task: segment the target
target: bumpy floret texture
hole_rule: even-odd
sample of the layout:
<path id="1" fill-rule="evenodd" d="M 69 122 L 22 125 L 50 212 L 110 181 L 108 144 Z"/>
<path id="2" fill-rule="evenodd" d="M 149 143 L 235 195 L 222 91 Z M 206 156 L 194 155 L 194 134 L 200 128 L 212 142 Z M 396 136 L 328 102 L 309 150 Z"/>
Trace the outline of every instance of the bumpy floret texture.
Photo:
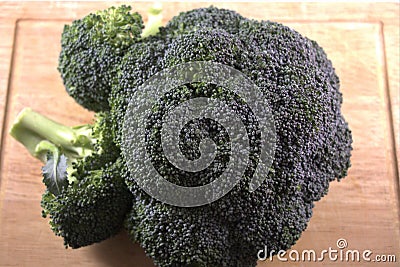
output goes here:
<path id="1" fill-rule="evenodd" d="M 93 139 L 94 144 L 92 153 L 73 160 L 69 159 L 67 165 L 58 166 L 60 172 L 64 172 L 70 182 L 61 188 L 59 194 L 48 190 L 42 195 L 41 205 L 43 209 L 42 213 L 43 217 L 49 217 L 51 228 L 55 234 L 62 237 L 66 247 L 77 248 L 102 241 L 118 233 L 122 228 L 125 217 L 131 206 L 132 195 L 128 189 L 122 176 L 125 167 L 120 156 L 120 151 L 113 141 L 110 131 L 111 127 L 110 113 L 105 112 L 96 114 L 96 120 L 91 129 L 89 137 Z M 52 154 L 51 161 L 56 160 Z M 44 181 L 51 177 L 45 176 Z"/>
<path id="2" fill-rule="evenodd" d="M 96 119 L 93 126 L 91 135 L 94 140 L 94 153 L 91 154 L 79 160 L 74 164 L 74 168 L 81 174 L 87 171 L 99 170 L 107 164 L 110 164 L 116 161 L 120 156 L 121 151 L 114 141 L 112 133 L 112 118 L 109 112 L 99 112 L 95 114 Z"/>
<path id="3" fill-rule="evenodd" d="M 121 169 L 123 168 L 121 160 L 117 160 L 115 163 L 109 164 L 98 170 L 88 171 L 80 176 L 78 181 L 70 185 L 62 190 L 61 194 L 55 195 L 47 191 L 43 194 L 42 199 L 43 217 L 50 216 L 50 224 L 56 235 L 63 237 L 65 246 L 73 248 L 78 248 L 102 241 L 116 234 L 121 230 L 125 216 L 130 208 L 132 196 L 126 187 L 124 181 L 120 176 Z"/>
<path id="4" fill-rule="evenodd" d="M 172 19 L 154 35 L 141 39 L 143 24 L 140 14 L 130 14 L 130 7 L 122 6 L 91 14 L 65 27 L 62 37 L 62 49 L 59 61 L 59 69 L 68 93 L 83 107 L 98 112 L 98 122 L 92 130 L 96 140 L 93 153 L 74 162 L 74 181 L 57 196 L 47 191 L 42 197 L 43 216 L 50 216 L 53 231 L 64 238 L 66 246 L 77 248 L 103 240 L 118 231 L 127 213 L 125 224 L 132 239 L 138 242 L 159 266 L 256 266 L 258 251 L 267 245 L 268 252 L 288 249 L 298 240 L 311 217 L 314 204 L 328 192 L 330 182 L 344 178 L 350 165 L 352 136 L 347 123 L 341 113 L 342 98 L 339 81 L 331 62 L 322 48 L 315 42 L 279 23 L 247 19 L 234 11 L 212 7 L 196 9 L 181 13 Z M 214 202 L 200 207 L 183 208 L 163 203 L 149 196 L 138 184 L 136 178 L 143 174 L 128 166 L 128 155 L 120 152 L 124 145 L 125 125 L 136 118 L 126 116 L 131 100 L 138 105 L 145 99 L 137 99 L 137 93 L 143 84 L 159 72 L 186 63 L 199 61 L 214 62 L 231 67 L 243 74 L 256 85 L 268 103 L 273 116 L 276 135 L 274 159 L 264 180 L 256 191 L 250 192 L 250 183 L 260 161 L 261 145 L 260 125 L 246 100 L 236 93 L 218 84 L 203 82 L 182 84 L 161 96 L 152 107 L 152 114 L 147 117 L 145 134 L 146 150 L 155 169 L 168 181 L 181 186 L 201 186 L 211 182 L 226 170 L 232 152 L 230 144 L 233 137 L 214 119 L 200 118 L 189 121 L 179 133 L 179 149 L 188 160 L 201 158 L 200 142 L 206 138 L 211 139 L 216 145 L 215 159 L 207 168 L 198 172 L 180 171 L 163 153 L 161 133 L 164 115 L 185 101 L 199 97 L 210 98 L 226 103 L 243 122 L 249 141 L 249 158 L 242 178 L 226 195 Z"/>
<path id="5" fill-rule="evenodd" d="M 166 44 L 161 40 L 156 39 L 151 42 L 144 42 L 133 44 L 123 58 L 118 66 L 118 80 L 114 84 L 109 99 L 112 118 L 113 133 L 116 143 L 120 146 L 125 113 L 126 109 L 137 88 L 152 76 L 163 69 L 160 63 L 160 59 L 165 49 Z"/>
<path id="6" fill-rule="evenodd" d="M 199 30 L 206 28 L 221 29 L 229 33 L 235 34 L 239 32 L 240 23 L 247 18 L 245 18 L 236 12 L 226 9 L 222 9 L 214 7 L 210 7 L 206 8 L 200 8 L 181 13 L 170 20 L 165 27 L 160 30 L 160 35 L 167 38 L 173 38 L 180 35 Z"/>
<path id="7" fill-rule="evenodd" d="M 129 102 L 142 83 L 157 71 L 183 63 L 195 61 L 210 61 L 224 64 L 239 70 L 255 83 L 268 101 L 274 117 L 276 136 L 275 156 L 269 173 L 265 180 L 255 192 L 249 193 L 249 184 L 258 162 L 256 141 L 243 179 L 224 197 L 206 206 L 190 208 L 181 208 L 165 204 L 151 198 L 137 186 L 134 173 L 127 171 L 124 176 L 129 188 L 135 197 L 126 225 L 133 239 L 139 242 L 159 266 L 256 266 L 257 252 L 268 244 L 268 250 L 288 249 L 296 242 L 306 228 L 312 214 L 313 203 L 325 195 L 331 181 L 345 177 L 350 166 L 351 133 L 341 113 L 342 96 L 339 90 L 339 81 L 329 60 L 321 47 L 288 27 L 274 22 L 249 20 L 234 12 L 211 7 L 184 12 L 170 21 L 144 50 L 133 46 L 120 64 L 118 79 L 112 90 L 110 101 L 117 143 L 121 144 L 122 122 Z M 182 185 L 210 182 L 210 177 L 167 171 L 172 168 L 165 158 L 157 154 L 161 142 L 158 134 L 162 113 L 178 103 L 193 97 L 212 97 L 239 107 L 251 140 L 257 140 L 257 126 L 250 124 L 253 120 L 251 112 L 234 96 L 226 98 L 219 87 L 207 84 L 190 84 L 162 97 L 154 116 L 149 117 L 149 122 L 156 130 L 147 136 L 150 145 L 149 152 L 155 166 L 163 166 L 165 178 Z M 197 143 L 204 135 L 186 135 L 181 136 L 181 152 L 189 157 L 199 153 Z M 211 121 L 197 124 L 207 129 L 214 129 Z M 216 173 L 223 170 L 225 165 L 221 163 Z M 217 161 L 225 157 L 216 157 Z"/>
<path id="8" fill-rule="evenodd" d="M 114 76 L 116 75 L 114 66 L 118 64 L 129 45 L 139 40 L 143 25 L 141 16 L 137 13 L 130 14 L 130 7 L 122 6 L 117 8 L 113 7 L 87 16 L 79 20 L 75 20 L 71 25 L 66 25 L 62 34 L 61 43 L 61 50 L 58 69 L 60 73 L 67 91 L 69 95 L 75 99 L 78 103 L 89 110 L 98 111 L 105 111 L 109 109 L 108 101 L 108 97 L 111 90 L 111 84 Z"/>

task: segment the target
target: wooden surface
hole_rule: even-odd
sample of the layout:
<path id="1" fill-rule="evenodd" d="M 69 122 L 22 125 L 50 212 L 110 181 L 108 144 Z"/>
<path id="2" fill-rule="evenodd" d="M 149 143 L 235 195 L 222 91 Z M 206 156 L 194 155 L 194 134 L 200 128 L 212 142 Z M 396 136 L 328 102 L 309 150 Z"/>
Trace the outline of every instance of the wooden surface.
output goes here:
<path id="1" fill-rule="evenodd" d="M 329 194 L 317 203 L 308 228 L 293 248 L 299 250 L 313 249 L 318 253 L 330 247 L 337 250 L 336 241 L 344 237 L 348 243 L 348 249 L 371 250 L 374 256 L 378 254 L 396 255 L 397 263 L 388 264 L 376 263 L 330 261 L 326 258 L 323 264 L 329 266 L 399 266 L 400 258 L 399 207 L 399 41 L 399 4 L 355 3 L 340 4 L 330 3 L 217 3 L 213 5 L 236 10 L 248 17 L 282 22 L 319 43 L 325 50 L 332 61 L 341 80 L 341 89 L 344 97 L 343 112 L 351 127 L 354 138 L 352 164 L 348 177 L 339 183 L 332 183 Z M 40 2 L 11 3 L 0 2 L 0 126 L 2 130 L 1 140 L 0 213 L 0 266 L 136 266 L 140 267 L 153 266 L 152 262 L 138 245 L 131 244 L 124 232 L 105 242 L 77 250 L 64 249 L 61 239 L 53 235 L 46 220 L 41 218 L 40 198 L 44 187 L 41 182 L 40 171 L 41 163 L 29 156 L 25 149 L 7 134 L 10 126 L 17 113 L 24 107 L 28 106 L 68 125 L 90 122 L 93 114 L 78 106 L 65 92 L 56 68 L 63 25 L 92 11 L 110 6 L 114 3 Z M 164 3 L 165 21 L 181 11 L 211 4 Z M 320 266 L 322 263 L 280 262 L 275 258 L 273 262 L 260 262 L 258 266 Z M 150 3 L 137 3 L 134 8 L 144 14 Z"/>

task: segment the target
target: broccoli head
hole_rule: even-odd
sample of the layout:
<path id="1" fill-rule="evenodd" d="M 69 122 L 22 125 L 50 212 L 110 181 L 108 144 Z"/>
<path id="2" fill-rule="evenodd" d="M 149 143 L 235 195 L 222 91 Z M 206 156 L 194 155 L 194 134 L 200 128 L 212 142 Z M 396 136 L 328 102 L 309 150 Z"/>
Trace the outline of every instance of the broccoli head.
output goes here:
<path id="1" fill-rule="evenodd" d="M 243 178 L 230 192 L 218 200 L 205 206 L 188 208 L 172 206 L 151 198 L 137 185 L 135 169 L 129 170 L 124 176 L 127 184 L 134 197 L 132 209 L 126 221 L 126 226 L 133 240 L 138 241 L 159 266 L 256 266 L 257 252 L 268 244 L 268 252 L 288 249 L 298 240 L 311 217 L 314 203 L 326 194 L 332 180 L 344 178 L 350 165 L 351 145 L 351 133 L 341 113 L 342 96 L 339 90 L 339 80 L 330 61 L 321 47 L 297 32 L 279 23 L 246 19 L 234 12 L 212 7 L 198 9 L 185 12 L 172 19 L 139 54 L 135 46 L 126 54 L 119 67 L 118 79 L 112 89 L 110 102 L 117 143 L 122 146 L 121 137 L 125 125 L 136 118 L 125 116 L 129 101 L 138 103 L 142 100 L 133 98 L 142 83 L 157 71 L 184 63 L 198 61 L 209 61 L 224 64 L 239 70 L 254 82 L 268 101 L 274 117 L 276 136 L 275 156 L 266 179 L 256 191 L 249 192 L 249 184 L 258 162 L 257 140 L 252 143 L 253 149 Z M 152 159 L 153 166 L 167 179 L 176 184 L 198 185 L 199 181 L 211 181 L 203 172 L 186 174 L 175 170 L 161 154 L 163 150 L 160 135 L 160 127 L 163 115 L 180 103 L 196 97 L 209 97 L 218 99 L 238 108 L 237 113 L 242 119 L 248 130 L 250 141 L 259 139 L 249 108 L 242 104 L 239 96 L 225 97 L 229 94 L 217 86 L 199 83 L 186 85 L 164 95 L 152 109 L 154 114 L 148 117 L 146 136 L 150 147 L 147 151 Z M 180 134 L 181 151 L 186 156 L 199 154 L 197 143 L 204 135 Z M 202 122 L 202 128 L 212 129 L 211 121 Z M 220 164 L 220 169 L 214 173 L 223 172 L 224 164 Z"/>
<path id="2" fill-rule="evenodd" d="M 141 16 L 136 13 L 130 14 L 130 7 L 122 6 L 91 14 L 65 27 L 62 37 L 62 49 L 59 61 L 59 70 L 69 94 L 84 107 L 98 112 L 94 124 L 75 127 L 62 126 L 28 109 L 20 114 L 10 133 L 28 148 L 31 154 L 44 161 L 43 180 L 47 188 L 42 198 L 43 216 L 49 216 L 53 231 L 64 238 L 65 245 L 75 248 L 103 240 L 117 232 L 124 223 L 132 240 L 139 243 L 156 264 L 162 267 L 185 266 L 201 267 L 212 266 L 256 266 L 258 252 L 266 246 L 268 255 L 290 248 L 300 237 L 311 217 L 314 203 L 327 194 L 330 182 L 344 178 L 349 168 L 352 145 L 351 131 L 341 112 L 342 98 L 339 79 L 324 50 L 314 41 L 279 23 L 248 19 L 233 11 L 214 7 L 196 9 L 181 13 L 169 21 L 165 27 L 158 28 L 160 23 L 159 10 L 153 10 L 155 17 L 144 31 Z M 205 205 L 181 207 L 165 203 L 149 195 L 139 184 L 137 177 L 153 185 L 153 174 L 131 166 L 132 147 L 142 147 L 156 172 L 172 184 L 189 187 L 207 185 L 224 173 L 232 158 L 234 151 L 231 144 L 239 136 L 232 136 L 222 124 L 212 118 L 200 117 L 188 121 L 176 135 L 179 139 L 178 150 L 191 162 L 202 156 L 201 143 L 206 139 L 213 141 L 216 154 L 207 168 L 197 171 L 183 170 L 176 166 L 164 152 L 162 134 L 164 118 L 181 104 L 196 98 L 205 98 L 224 103 L 243 124 L 247 138 L 248 147 L 239 158 L 247 157 L 244 172 L 233 176 L 240 176 L 233 188 L 217 200 Z M 147 100 L 141 92 L 163 92 L 163 88 L 143 86 L 150 80 L 165 70 L 194 62 L 206 62 L 228 67 L 239 72 L 256 86 L 263 101 L 247 102 L 247 98 L 228 86 L 208 81 L 196 81 L 179 84 L 160 95 L 147 110 L 140 109 Z M 263 142 L 267 137 L 261 134 L 261 124 L 253 110 L 251 104 L 262 106 L 272 114 L 275 134 L 272 165 L 268 165 L 261 160 Z M 145 145 L 133 143 L 137 136 L 127 130 L 146 114 L 143 125 Z M 258 188 L 253 191 L 251 182 L 259 166 L 268 171 Z M 190 67 L 181 76 L 195 76 L 202 72 Z M 129 112 L 132 106 L 139 107 L 140 114 Z M 225 74 L 208 72 L 208 78 Z M 175 81 L 174 77 L 165 77 L 171 81 Z"/>

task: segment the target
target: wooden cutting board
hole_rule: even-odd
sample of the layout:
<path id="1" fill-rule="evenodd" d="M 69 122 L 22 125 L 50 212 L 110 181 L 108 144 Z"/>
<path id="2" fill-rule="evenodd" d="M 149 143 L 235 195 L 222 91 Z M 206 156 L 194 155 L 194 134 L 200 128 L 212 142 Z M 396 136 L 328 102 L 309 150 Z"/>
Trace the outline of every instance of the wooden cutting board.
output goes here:
<path id="1" fill-rule="evenodd" d="M 346 249 L 362 251 L 367 249 L 373 252 L 371 259 L 378 255 L 395 255 L 398 262 L 386 265 L 399 267 L 400 257 L 399 210 L 399 24 L 399 3 L 232 3 L 224 2 L 213 5 L 236 10 L 248 17 L 282 22 L 319 43 L 325 50 L 332 61 L 341 80 L 341 89 L 344 97 L 343 112 L 351 127 L 354 139 L 354 148 L 349 176 L 339 183 L 333 182 L 327 196 L 317 203 L 308 228 L 293 248 L 300 252 L 313 249 L 318 253 L 325 249 L 337 249 L 337 239 L 345 239 L 348 245 Z M 29 155 L 25 149 L 8 135 L 10 125 L 20 110 L 27 106 L 67 125 L 91 122 L 93 114 L 83 109 L 67 96 L 56 68 L 60 46 L 60 36 L 64 25 L 93 11 L 113 5 L 113 3 L 75 2 L 0 2 L 0 126 L 2 130 L 1 141 L 0 230 L 0 266 L 153 266 L 152 262 L 138 245 L 130 243 L 125 233 L 99 244 L 77 250 L 64 249 L 62 241 L 51 232 L 46 219 L 41 218 L 40 198 L 44 188 L 41 182 L 40 169 L 41 163 Z M 202 6 L 208 6 L 212 3 L 171 3 L 163 3 L 165 22 L 179 12 Z M 273 262 L 260 262 L 258 266 L 320 266 L 321 263 L 297 262 L 281 262 L 275 257 Z M 385 264 L 358 262 L 330 261 L 327 257 L 322 264 L 329 266 L 380 266 Z M 136 3 L 133 8 L 144 15 L 151 3 Z"/>

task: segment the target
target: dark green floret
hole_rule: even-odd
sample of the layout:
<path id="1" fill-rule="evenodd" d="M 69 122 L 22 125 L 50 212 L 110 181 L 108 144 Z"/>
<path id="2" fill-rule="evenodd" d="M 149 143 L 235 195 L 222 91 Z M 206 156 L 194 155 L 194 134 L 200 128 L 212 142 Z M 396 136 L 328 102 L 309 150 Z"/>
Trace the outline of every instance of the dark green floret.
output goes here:
<path id="1" fill-rule="evenodd" d="M 344 177 L 350 165 L 351 133 L 340 111 L 342 96 L 339 90 L 339 82 L 331 63 L 320 46 L 280 23 L 250 20 L 242 17 L 235 12 L 211 7 L 184 12 L 171 20 L 156 37 L 163 41 L 163 45 L 147 44 L 148 52 L 144 54 L 135 47 L 126 55 L 120 66 L 118 79 L 112 90 L 110 102 L 115 129 L 117 143 L 120 143 L 124 115 L 129 101 L 141 101 L 132 98 L 142 83 L 156 71 L 187 62 L 200 61 L 218 62 L 233 67 L 246 75 L 257 85 L 268 101 L 274 116 L 277 138 L 275 157 L 269 173 L 264 183 L 253 194 L 248 191 L 250 179 L 257 165 L 257 149 L 255 148 L 243 179 L 227 195 L 215 202 L 205 206 L 194 208 L 183 208 L 171 206 L 152 199 L 137 186 L 134 173 L 125 173 L 127 184 L 135 198 L 126 226 L 133 239 L 141 244 L 149 256 L 160 266 L 256 266 L 257 253 L 266 243 L 270 251 L 286 250 L 297 242 L 311 217 L 314 203 L 327 193 L 330 182 Z M 149 124 L 154 126 L 146 138 L 150 141 L 148 151 L 151 155 L 153 164 L 163 176 L 176 184 L 196 185 L 201 181 L 211 181 L 202 173 L 188 175 L 173 169 L 157 151 L 162 151 L 159 136 L 162 114 L 158 114 L 189 98 L 212 95 L 223 101 L 239 106 L 239 113 L 243 121 L 253 121 L 245 105 L 237 105 L 239 99 L 226 99 L 214 85 L 187 85 L 186 90 L 195 90 L 187 96 L 171 93 L 159 100 L 161 108 L 156 108 L 153 116 L 149 117 Z M 182 154 L 191 155 L 198 153 L 193 136 L 181 135 Z M 215 173 L 221 172 L 225 165 L 219 164 L 220 169 L 216 168 Z M 250 140 L 257 140 L 257 135 L 250 135 Z"/>
<path id="2" fill-rule="evenodd" d="M 111 89 L 111 82 L 116 73 L 114 67 L 120 61 L 128 46 L 140 40 L 143 27 L 144 27 L 141 15 L 137 13 L 130 13 L 131 8 L 127 6 L 121 6 L 119 7 L 111 7 L 105 10 L 90 14 L 81 19 L 73 21 L 71 25 L 65 25 L 61 40 L 61 50 L 58 68 L 67 91 L 78 103 L 89 110 L 98 111 L 105 111 L 109 109 L 108 104 L 108 96 Z"/>
<path id="3" fill-rule="evenodd" d="M 201 8 L 190 10 L 191 11 L 182 12 L 178 15 L 174 17 L 167 23 L 165 27 L 160 29 L 160 34 L 167 38 L 173 38 L 180 35 L 185 34 L 206 28 L 221 29 L 227 32 L 232 34 L 236 34 L 239 30 L 241 22 L 246 19 L 238 13 L 234 11 L 226 9 L 223 9 L 211 6 L 207 8 Z"/>
<path id="4" fill-rule="evenodd" d="M 46 190 L 42 197 L 41 205 L 43 209 L 43 217 L 49 216 L 51 228 L 56 235 L 63 237 L 65 245 L 73 248 L 77 248 L 107 239 L 121 230 L 125 216 L 131 206 L 132 195 L 127 188 L 124 180 L 121 176 L 123 165 L 119 159 L 120 151 L 113 141 L 111 131 L 110 117 L 108 113 L 97 113 L 94 125 L 85 125 L 73 127 L 67 127 L 51 120 L 44 116 L 29 109 L 24 109 L 17 118 L 11 130 L 11 135 L 26 146 L 32 155 L 46 163 L 42 168 L 43 182 L 46 186 Z"/>
<path id="5" fill-rule="evenodd" d="M 101 168 L 84 172 L 77 177 L 75 182 L 64 187 L 59 195 L 55 195 L 47 190 L 42 197 L 41 205 L 43 209 L 42 213 L 43 217 L 49 216 L 51 228 L 55 234 L 62 237 L 66 247 L 77 248 L 93 244 L 104 240 L 118 233 L 122 228 L 125 217 L 131 206 L 131 201 L 132 197 L 119 173 L 123 167 L 121 160 L 117 160 L 113 163 L 108 163 Z"/>

